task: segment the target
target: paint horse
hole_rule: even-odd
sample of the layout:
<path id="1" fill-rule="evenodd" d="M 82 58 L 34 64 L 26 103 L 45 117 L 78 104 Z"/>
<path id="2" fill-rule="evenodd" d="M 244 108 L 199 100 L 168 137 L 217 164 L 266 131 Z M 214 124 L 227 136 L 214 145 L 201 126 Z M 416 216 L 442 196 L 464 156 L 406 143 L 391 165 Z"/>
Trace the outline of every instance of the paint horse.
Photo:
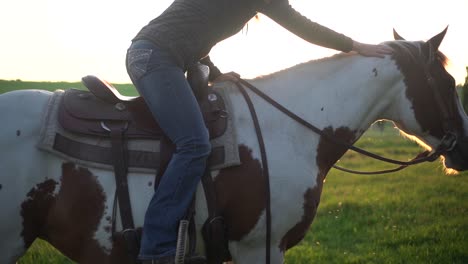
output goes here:
<path id="1" fill-rule="evenodd" d="M 302 118 L 336 139 L 352 144 L 377 120 L 392 120 L 399 129 L 429 150 L 437 149 L 442 144 L 449 145 L 441 155 L 446 168 L 459 171 L 468 169 L 468 119 L 457 97 L 454 80 L 445 69 L 446 57 L 437 50 L 445 34 L 444 31 L 427 41 L 405 41 L 397 35 L 397 40 L 384 43 L 394 48 L 394 54 L 385 58 L 370 58 L 352 54 L 340 54 L 316 61 L 307 62 L 273 74 L 249 80 L 250 83 Z M 80 263 L 125 263 L 126 255 L 123 245 L 111 239 L 110 225 L 115 186 L 113 172 L 83 167 L 41 151 L 35 147 L 41 125 L 41 115 L 51 96 L 50 92 L 35 90 L 9 92 L 0 96 L 0 145 L 1 149 L 0 158 L 0 263 L 10 264 L 15 262 L 38 237 L 46 240 L 68 257 Z M 318 206 L 324 179 L 333 164 L 346 152 L 347 148 L 316 134 L 287 116 L 255 94 L 248 91 L 255 107 L 267 152 L 271 198 L 271 242 L 269 246 L 272 263 L 283 263 L 285 252 L 302 240 L 312 222 Z M 266 207 L 264 168 L 252 118 L 245 101 L 238 89 L 229 89 L 228 93 L 233 105 L 233 116 L 236 123 L 241 165 L 212 172 L 221 212 L 226 221 L 229 249 L 234 263 L 265 263 Z M 131 173 L 129 177 L 129 187 L 136 226 L 142 226 L 145 209 L 152 195 L 154 176 Z M 207 217 L 203 191 L 199 187 L 196 199 L 196 221 L 198 230 Z"/>

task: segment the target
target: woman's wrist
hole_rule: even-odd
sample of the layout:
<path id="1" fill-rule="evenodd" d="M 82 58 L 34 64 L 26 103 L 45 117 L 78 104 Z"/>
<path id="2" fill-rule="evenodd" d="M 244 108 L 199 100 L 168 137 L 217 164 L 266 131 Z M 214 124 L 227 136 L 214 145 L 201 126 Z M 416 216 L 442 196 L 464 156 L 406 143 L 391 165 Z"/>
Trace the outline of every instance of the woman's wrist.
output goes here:
<path id="1" fill-rule="evenodd" d="M 352 51 L 354 51 L 363 56 L 372 57 L 376 57 L 383 58 L 387 55 L 389 55 L 393 53 L 393 51 L 389 46 L 380 44 L 376 45 L 370 44 L 366 44 L 355 41 L 353 41 L 353 46 Z"/>
<path id="2" fill-rule="evenodd" d="M 362 44 L 358 42 L 353 40 L 352 52 L 353 51 L 360 53 L 358 52 L 361 50 Z"/>

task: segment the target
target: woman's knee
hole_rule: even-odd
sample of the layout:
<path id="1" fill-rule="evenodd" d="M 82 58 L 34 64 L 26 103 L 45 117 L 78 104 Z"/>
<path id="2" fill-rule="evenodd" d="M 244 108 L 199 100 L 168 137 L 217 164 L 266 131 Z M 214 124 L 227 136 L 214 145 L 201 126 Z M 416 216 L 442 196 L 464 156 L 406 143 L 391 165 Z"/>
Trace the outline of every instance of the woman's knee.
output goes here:
<path id="1" fill-rule="evenodd" d="M 209 140 L 206 140 L 208 141 L 202 143 L 197 146 L 197 152 L 200 156 L 207 157 L 210 155 L 211 151 L 211 144 Z"/>
<path id="2" fill-rule="evenodd" d="M 208 157 L 211 152 L 211 144 L 210 142 L 208 133 L 201 133 L 200 135 L 196 135 L 196 136 L 193 135 L 177 142 L 176 143 L 177 152 L 182 153 L 190 153 L 195 156 L 198 157 Z"/>

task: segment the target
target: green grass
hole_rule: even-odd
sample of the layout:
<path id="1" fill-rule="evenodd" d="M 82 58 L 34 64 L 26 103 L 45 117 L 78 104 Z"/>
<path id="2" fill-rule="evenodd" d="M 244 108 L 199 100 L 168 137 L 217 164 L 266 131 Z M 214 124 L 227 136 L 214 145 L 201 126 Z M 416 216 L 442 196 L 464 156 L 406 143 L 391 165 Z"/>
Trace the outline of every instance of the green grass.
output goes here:
<path id="1" fill-rule="evenodd" d="M 298 246 L 287 252 L 287 263 L 464 263 L 468 263 L 468 179 L 468 173 L 464 172 L 457 175 L 448 176 L 444 174 L 440 160 L 433 163 L 417 165 L 400 172 L 384 175 L 374 175 L 366 176 L 349 174 L 335 170 L 330 172 L 326 180 L 317 216 L 306 238 Z M 386 156 L 404 160 L 412 157 L 421 150 L 415 144 L 401 138 L 393 128 L 387 126 L 383 132 L 373 129 L 367 132 L 357 145 L 366 149 Z M 349 168 L 365 170 L 383 169 L 392 167 L 353 153 L 348 153 L 339 164 Z"/>
<path id="2" fill-rule="evenodd" d="M 46 90 L 53 91 L 60 89 L 64 90 L 65 89 L 75 88 L 78 89 L 85 89 L 84 85 L 80 82 L 30 82 L 18 80 L 10 81 L 12 80 L 0 80 L 0 93 L 17 90 L 30 89 L 42 89 Z M 132 84 L 113 84 L 122 94 L 127 95 L 136 95 L 136 90 Z"/>
<path id="3" fill-rule="evenodd" d="M 366 176 L 347 174 L 333 169 L 327 176 L 316 218 L 304 240 L 297 246 L 287 252 L 286 263 L 300 264 L 315 263 L 468 263 L 468 172 L 448 176 L 444 174 L 440 160 L 432 163 L 418 165 L 399 172 L 385 175 L 374 175 Z M 359 141 L 357 145 L 375 153 L 402 160 L 410 159 L 422 150 L 414 143 L 402 138 L 390 124 L 386 124 L 383 131 L 374 128 L 368 131 Z M 57 263 L 72 263 L 45 242 L 37 240 L 24 257 L 20 259 L 19 264 Z M 347 153 L 338 165 L 353 169 L 372 170 L 391 168 L 392 166 L 352 153 Z M 23 82 L 7 82 L 10 88 L 20 89 L 31 88 L 48 88 L 52 90 L 79 86 L 74 83 L 39 83 L 35 84 Z M 127 94 L 134 94 L 133 86 L 128 85 L 119 88 L 124 89 Z M 0 81 L 0 92 L 5 91 L 5 82 Z"/>
<path id="4" fill-rule="evenodd" d="M 63 255 L 52 246 L 46 242 L 38 239 L 33 244 L 27 252 L 17 263 L 20 264 L 71 264 L 75 263 Z"/>

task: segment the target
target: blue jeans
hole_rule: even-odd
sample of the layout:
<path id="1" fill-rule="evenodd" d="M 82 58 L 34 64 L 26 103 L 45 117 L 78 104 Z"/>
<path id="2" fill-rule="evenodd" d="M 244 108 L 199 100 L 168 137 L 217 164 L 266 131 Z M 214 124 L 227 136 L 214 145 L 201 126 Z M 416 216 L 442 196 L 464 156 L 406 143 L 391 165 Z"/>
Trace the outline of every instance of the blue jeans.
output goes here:
<path id="1" fill-rule="evenodd" d="M 183 68 L 177 64 L 169 52 L 145 40 L 140 40 L 133 43 L 127 53 L 127 70 L 140 95 L 144 98 L 150 110 L 162 129 L 176 146 L 176 150 L 149 204 L 145 217 L 139 258 L 143 260 L 152 259 L 175 254 L 178 226 L 179 221 L 183 218 L 191 202 L 206 165 L 206 161 L 211 149 L 208 132 L 203 120 L 201 112 L 192 90 L 185 77 Z"/>

